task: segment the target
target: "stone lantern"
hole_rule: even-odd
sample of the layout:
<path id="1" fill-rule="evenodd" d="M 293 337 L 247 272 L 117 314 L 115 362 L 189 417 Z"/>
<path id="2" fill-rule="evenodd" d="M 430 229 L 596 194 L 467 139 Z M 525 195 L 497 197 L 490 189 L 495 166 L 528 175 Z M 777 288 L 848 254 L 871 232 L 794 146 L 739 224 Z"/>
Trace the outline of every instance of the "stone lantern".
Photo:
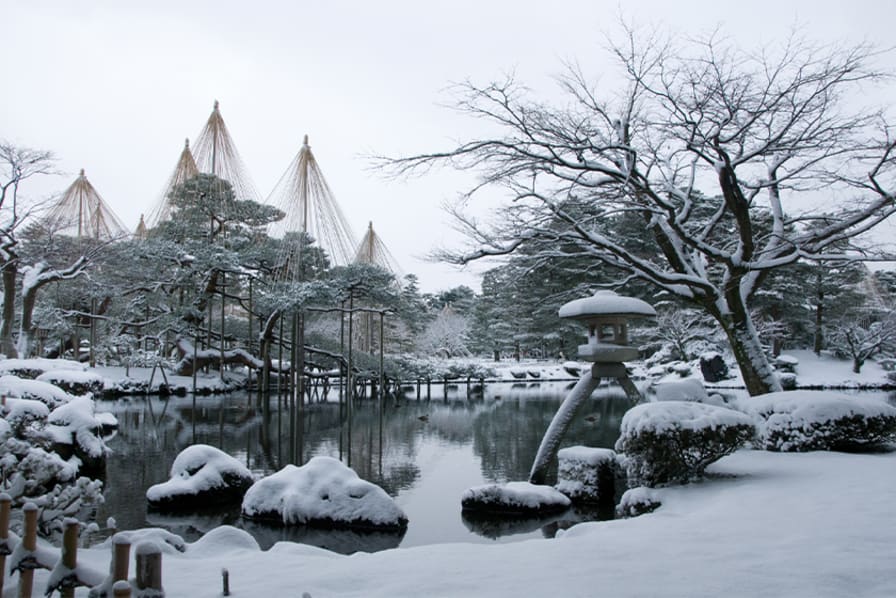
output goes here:
<path id="1" fill-rule="evenodd" d="M 601 378 L 615 378 L 627 395 L 634 403 L 642 399 L 641 394 L 628 376 L 624 362 L 638 358 L 637 348 L 628 345 L 628 324 L 630 319 L 637 317 L 651 317 L 656 315 L 654 308 L 640 299 L 621 296 L 612 291 L 602 290 L 591 297 L 574 300 L 563 305 L 558 312 L 559 317 L 579 321 L 587 327 L 587 343 L 578 347 L 579 358 L 593 363 L 571 390 L 559 408 L 543 438 L 530 473 L 530 483 L 543 484 L 549 467 L 555 459 L 563 436 L 580 408 L 598 386 Z"/>
<path id="2" fill-rule="evenodd" d="M 577 320 L 587 327 L 587 343 L 578 347 L 578 354 L 581 359 L 595 363 L 619 363 L 636 359 L 638 355 L 637 348 L 628 346 L 628 323 L 631 318 L 640 317 L 651 317 L 656 315 L 654 308 L 640 299 L 621 296 L 611 290 L 600 290 L 591 297 L 570 301 L 561 307 L 558 314 L 561 318 Z"/>

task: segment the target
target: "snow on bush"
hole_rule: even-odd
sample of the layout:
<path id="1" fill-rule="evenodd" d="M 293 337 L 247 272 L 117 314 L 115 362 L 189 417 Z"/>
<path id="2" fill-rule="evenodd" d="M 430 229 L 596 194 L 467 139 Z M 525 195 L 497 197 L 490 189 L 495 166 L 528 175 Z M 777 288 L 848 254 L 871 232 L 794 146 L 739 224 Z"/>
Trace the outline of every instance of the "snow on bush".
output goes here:
<path id="1" fill-rule="evenodd" d="M 615 484 L 617 464 L 616 453 L 610 449 L 575 446 L 562 449 L 558 452 L 558 480 L 555 488 L 574 501 L 595 502 L 612 502 L 615 497 Z"/>
<path id="2" fill-rule="evenodd" d="M 210 505 L 238 504 L 254 481 L 251 471 L 236 459 L 220 450 L 209 445 L 197 444 L 188 447 L 179 453 L 171 467 L 169 480 L 152 486 L 147 490 L 146 495 L 150 507 L 157 509 L 174 510 L 188 510 Z"/>
<path id="3" fill-rule="evenodd" d="M 276 473 L 256 482 L 247 492 L 242 503 L 242 515 L 250 519 L 264 520 L 289 525 L 316 525 L 382 528 L 404 528 L 407 524 L 407 518 L 403 511 L 382 488 L 358 477 L 356 473 L 334 458 L 319 456 L 313 458 L 302 467 L 288 465 Z"/>
<path id="4" fill-rule="evenodd" d="M 74 396 L 51 383 L 43 381 L 23 379 L 13 375 L 5 375 L 0 378 L 0 395 L 25 399 L 38 400 L 51 409 L 55 408 L 72 400 Z"/>
<path id="5" fill-rule="evenodd" d="M 46 372 L 54 370 L 59 370 L 86 371 L 86 366 L 78 362 L 69 360 L 57 359 L 51 359 L 33 358 L 31 359 L 10 359 L 0 360 L 0 375 L 13 375 L 20 378 L 29 379 L 34 379 Z"/>
<path id="6" fill-rule="evenodd" d="M 647 391 L 657 401 L 686 401 L 702 403 L 724 407 L 726 401 L 718 394 L 708 394 L 702 382 L 697 378 L 688 378 L 681 380 L 671 380 L 652 384 Z"/>
<path id="7" fill-rule="evenodd" d="M 745 399 L 740 402 L 741 408 L 755 417 L 758 423 L 759 443 L 766 450 L 794 452 L 816 450 L 835 450 L 858 447 L 896 440 L 896 408 L 874 399 L 833 393 L 803 390 L 773 393 Z"/>
<path id="8" fill-rule="evenodd" d="M 685 401 L 665 401 L 637 405 L 624 414 L 616 450 L 625 454 L 629 487 L 644 486 L 652 487 L 672 483 L 685 483 L 702 475 L 706 466 L 735 450 L 754 437 L 756 430 L 752 418 L 742 413 L 726 408 Z"/>
<path id="9" fill-rule="evenodd" d="M 7 398 L 0 407 L 0 414 L 6 421 L 9 425 L 14 436 L 21 438 L 25 437 L 27 428 L 33 424 L 41 423 L 45 422 L 50 412 L 49 408 L 42 402 L 36 400 L 26 399 Z"/>
<path id="10" fill-rule="evenodd" d="M 105 379 L 101 376 L 92 372 L 64 369 L 62 370 L 54 370 L 44 373 L 37 377 L 37 381 L 47 382 L 56 386 L 71 394 L 78 395 L 84 395 L 89 393 L 95 396 L 102 394 L 105 386 Z"/>
<path id="11" fill-rule="evenodd" d="M 504 484 L 489 484 L 477 486 L 464 491 L 461 500 L 463 510 L 484 511 L 501 514 L 535 514 L 566 510 L 571 504 L 570 499 L 559 491 L 549 486 L 537 485 L 526 482 L 511 482 Z"/>
<path id="12" fill-rule="evenodd" d="M 76 455 L 83 460 L 95 462 L 104 458 L 108 450 L 100 435 L 104 423 L 110 423 L 110 415 L 105 415 L 99 420 L 95 413 L 95 403 L 89 396 L 76 398 L 52 411 L 47 419 L 47 428 L 55 442 L 62 445 L 72 445 Z"/>
<path id="13" fill-rule="evenodd" d="M 616 510 L 617 517 L 627 518 L 639 516 L 653 511 L 660 507 L 661 503 L 658 491 L 652 488 L 640 486 L 635 488 L 630 489 L 624 493 Z"/>

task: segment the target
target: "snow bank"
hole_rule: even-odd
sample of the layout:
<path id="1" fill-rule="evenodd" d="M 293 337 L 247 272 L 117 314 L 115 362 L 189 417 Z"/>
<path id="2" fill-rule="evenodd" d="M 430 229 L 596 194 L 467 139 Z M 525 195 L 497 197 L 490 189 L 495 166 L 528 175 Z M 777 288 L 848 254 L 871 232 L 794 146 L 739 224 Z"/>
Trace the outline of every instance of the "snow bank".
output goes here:
<path id="1" fill-rule="evenodd" d="M 461 497 L 462 509 L 467 510 L 484 511 L 507 514 L 532 514 L 566 510 L 571 504 L 570 499 L 559 491 L 549 486 L 532 484 L 528 482 L 510 482 L 505 484 L 489 484 L 477 486 L 466 490 Z"/>
<path id="2" fill-rule="evenodd" d="M 13 375 L 3 375 L 0 379 L 0 395 L 40 401 L 51 409 L 55 408 L 72 400 L 75 397 L 62 389 L 46 381 L 23 379 Z"/>
<path id="3" fill-rule="evenodd" d="M 828 392 L 802 390 L 773 393 L 740 400 L 738 404 L 744 411 L 753 415 L 757 420 L 761 446 L 768 450 L 787 451 L 830 450 L 878 443 L 896 439 L 896 409 L 879 400 Z"/>
<path id="4" fill-rule="evenodd" d="M 212 446 L 200 444 L 188 447 L 179 453 L 172 464 L 170 472 L 171 480 L 151 486 L 145 493 L 150 506 L 156 508 L 188 510 L 213 504 L 217 505 L 239 503 L 254 480 L 250 471 L 235 458 Z"/>
<path id="5" fill-rule="evenodd" d="M 403 511 L 382 488 L 359 478 L 356 473 L 334 458 L 319 456 L 313 458 L 301 468 L 289 464 L 278 472 L 255 483 L 247 492 L 242 502 L 242 515 L 248 518 L 277 522 L 287 525 L 330 525 L 337 526 L 399 528 L 407 525 L 407 518 Z"/>

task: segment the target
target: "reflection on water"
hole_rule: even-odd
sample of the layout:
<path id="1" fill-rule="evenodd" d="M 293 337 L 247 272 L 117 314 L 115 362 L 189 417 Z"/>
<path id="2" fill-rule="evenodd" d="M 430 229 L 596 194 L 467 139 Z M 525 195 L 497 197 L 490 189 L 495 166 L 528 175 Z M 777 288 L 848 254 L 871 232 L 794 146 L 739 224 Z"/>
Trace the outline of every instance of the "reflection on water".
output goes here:
<path id="1" fill-rule="evenodd" d="M 578 520 L 596 518 L 594 513 L 582 514 L 571 511 L 544 521 L 473 520 L 461 515 L 460 496 L 466 488 L 485 483 L 526 479 L 543 434 L 566 392 L 566 384 L 543 383 L 532 385 L 492 385 L 468 398 L 464 385 L 449 390 L 447 399 L 415 401 L 412 394 L 400 401 L 365 401 L 354 404 L 351 415 L 336 402 L 320 402 L 305 406 L 294 434 L 290 435 L 289 408 L 273 397 L 268 411 L 257 407 L 255 399 L 246 394 L 219 397 L 122 399 L 99 404 L 99 409 L 113 412 L 119 419 L 119 434 L 108 443 L 114 452 L 108 460 L 106 502 L 100 513 L 100 521 L 114 515 L 120 530 L 159 525 L 192 541 L 216 526 L 228 523 L 250 531 L 264 549 L 281 540 L 303 542 L 345 553 L 453 541 L 493 542 L 548 536 Z M 184 447 L 197 443 L 212 444 L 237 458 L 258 475 L 275 472 L 290 462 L 290 454 L 302 455 L 304 461 L 321 454 L 343 459 L 362 477 L 385 488 L 411 519 L 406 534 L 369 533 L 301 528 L 281 529 L 241 520 L 236 509 L 178 517 L 146 512 L 145 490 L 151 485 L 167 480 L 172 461 Z M 621 418 L 628 405 L 623 395 L 600 389 L 568 432 L 565 444 L 613 447 Z"/>

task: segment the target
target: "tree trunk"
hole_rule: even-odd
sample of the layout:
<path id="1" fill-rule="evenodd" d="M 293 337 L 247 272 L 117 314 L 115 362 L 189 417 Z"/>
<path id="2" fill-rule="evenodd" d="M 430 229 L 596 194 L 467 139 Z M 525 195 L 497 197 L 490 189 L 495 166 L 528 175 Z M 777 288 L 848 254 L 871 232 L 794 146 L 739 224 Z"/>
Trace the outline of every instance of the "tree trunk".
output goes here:
<path id="1" fill-rule="evenodd" d="M 821 279 L 820 268 L 817 283 L 818 289 L 816 297 L 815 321 L 814 326 L 814 344 L 813 349 L 816 355 L 820 356 L 823 346 L 823 333 L 822 326 L 823 322 L 824 300 L 824 292 L 821 288 Z"/>
<path id="2" fill-rule="evenodd" d="M 733 313 L 719 320 L 728 338 L 732 351 L 740 369 L 746 389 L 751 396 L 781 391 L 782 388 L 763 350 L 751 321 L 747 318 L 738 320 Z"/>
<path id="3" fill-rule="evenodd" d="M 12 332 L 15 318 L 17 266 L 15 261 L 9 261 L 2 268 L 3 299 L 2 320 L 2 325 L 0 325 L 0 352 L 10 358 L 14 358 L 18 356 L 12 336 Z"/>
<path id="4" fill-rule="evenodd" d="M 26 358 L 30 357 L 31 345 L 31 339 L 33 312 L 36 303 L 37 291 L 39 287 L 35 285 L 29 289 L 23 294 L 22 309 L 22 315 L 19 334 L 18 345 L 18 352 L 21 358 Z"/>
<path id="5" fill-rule="evenodd" d="M 864 362 L 864 359 L 861 359 L 857 357 L 853 359 L 853 365 L 852 369 L 853 373 L 859 374 L 861 370 L 861 368 Z"/>

